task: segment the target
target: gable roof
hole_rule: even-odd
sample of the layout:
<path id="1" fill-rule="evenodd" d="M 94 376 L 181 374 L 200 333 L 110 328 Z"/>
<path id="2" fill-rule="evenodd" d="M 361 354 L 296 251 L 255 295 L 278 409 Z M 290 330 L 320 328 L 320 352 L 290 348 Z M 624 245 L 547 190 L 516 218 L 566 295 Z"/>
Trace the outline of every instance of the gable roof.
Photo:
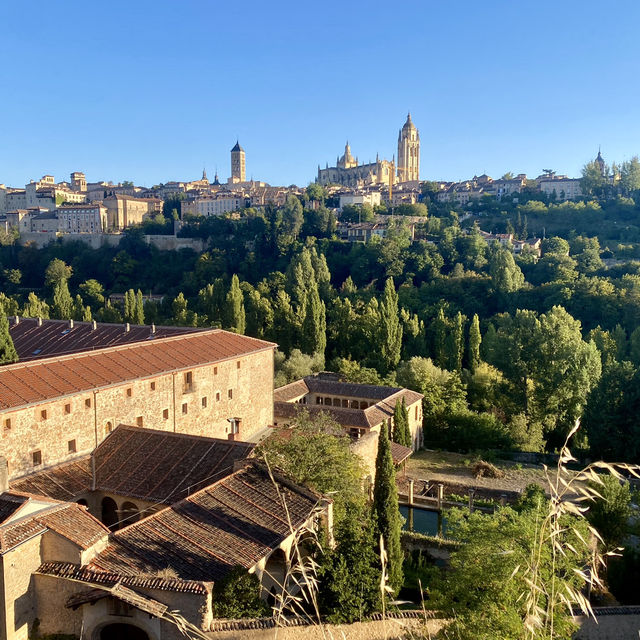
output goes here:
<path id="1" fill-rule="evenodd" d="M 0 367 L 0 411 L 54 399 L 59 397 L 111 386 L 159 374 L 183 370 L 274 348 L 275 344 L 244 336 L 216 329 L 196 333 L 165 338 L 71 355 L 39 360 L 32 363 L 17 363 Z"/>
<path id="2" fill-rule="evenodd" d="M 92 489 L 92 456 L 95 472 L 94 489 L 154 502 L 172 504 L 233 472 L 235 462 L 247 458 L 255 444 L 246 442 L 204 437 L 123 425 L 119 425 L 94 451 L 92 455 L 26 476 L 11 483 L 12 489 L 47 496 L 54 499 L 73 500 Z"/>
<path id="3" fill-rule="evenodd" d="M 249 569 L 279 546 L 295 530 L 310 518 L 320 497 L 316 492 L 294 484 L 275 473 L 272 478 L 264 466 L 254 461 L 248 462 L 244 468 L 172 506 L 112 534 L 107 548 L 95 557 L 86 568 L 95 573 L 106 572 L 128 577 L 154 575 L 167 568 L 171 568 L 182 581 L 215 581 L 221 579 L 233 567 L 239 565 Z M 286 500 L 286 511 L 281 499 Z"/>
<path id="4" fill-rule="evenodd" d="M 59 320 L 9 317 L 10 334 L 19 357 L 20 362 L 87 351 L 166 337 L 202 331 L 198 328 L 129 325 L 128 331 L 125 324 L 96 323 L 88 322 L 73 321 L 73 327 L 68 320 Z"/>

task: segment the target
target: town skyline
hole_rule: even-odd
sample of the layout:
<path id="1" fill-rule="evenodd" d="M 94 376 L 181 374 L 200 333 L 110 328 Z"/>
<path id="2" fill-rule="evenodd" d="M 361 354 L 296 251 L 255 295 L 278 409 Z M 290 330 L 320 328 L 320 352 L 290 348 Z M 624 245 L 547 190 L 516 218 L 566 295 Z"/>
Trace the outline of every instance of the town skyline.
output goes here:
<path id="1" fill-rule="evenodd" d="M 14 26 L 0 45 L 10 97 L 0 107 L 3 136 L 0 183 L 17 184 L 46 172 L 60 175 L 79 168 L 91 176 L 151 184 L 200 175 L 203 167 L 226 178 L 228 151 L 237 138 L 247 151 L 247 176 L 273 184 L 308 184 L 322 165 L 336 157 L 347 139 L 362 162 L 393 155 L 397 125 L 410 110 L 422 134 L 421 178 L 458 180 L 475 173 L 498 175 L 507 170 L 532 175 L 547 167 L 574 176 L 600 145 L 606 157 L 626 160 L 636 152 L 640 129 L 634 110 L 640 91 L 634 83 L 633 27 L 640 15 L 638 4 L 625 1 L 616 13 L 595 2 L 568 2 L 554 8 L 553 18 L 530 2 L 496 10 L 463 2 L 454 16 L 450 7 L 410 3 L 384 19 L 358 2 L 345 7 L 330 3 L 321 11 L 284 2 L 269 8 L 249 3 L 245 11 L 195 2 L 180 5 L 136 3 L 135 8 L 116 2 L 107 14 L 96 5 L 52 14 L 41 24 L 18 5 L 6 7 L 6 21 Z"/>

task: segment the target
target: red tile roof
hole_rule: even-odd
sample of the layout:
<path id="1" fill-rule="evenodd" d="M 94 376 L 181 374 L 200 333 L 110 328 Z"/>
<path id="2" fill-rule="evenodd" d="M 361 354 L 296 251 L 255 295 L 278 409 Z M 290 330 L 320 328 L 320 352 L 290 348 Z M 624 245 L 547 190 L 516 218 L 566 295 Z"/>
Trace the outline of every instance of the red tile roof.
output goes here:
<path id="1" fill-rule="evenodd" d="M 413 453 L 413 449 L 404 446 L 392 441 L 390 444 L 391 454 L 392 454 L 393 464 L 396 466 L 400 464 L 410 457 Z"/>
<path id="2" fill-rule="evenodd" d="M 273 551 L 292 533 L 288 518 L 294 531 L 312 516 L 320 495 L 274 474 L 274 481 L 263 465 L 252 460 L 242 469 L 174 505 L 110 535 L 110 545 L 87 566 L 93 572 L 105 572 L 129 577 L 156 574 L 166 568 L 172 569 L 180 579 L 193 581 L 215 581 L 222 578 L 233 566 L 242 565 L 248 569 Z M 280 496 L 286 500 L 286 511 Z"/>
<path id="3" fill-rule="evenodd" d="M 93 350 L 108 347 L 146 341 L 154 334 L 156 339 L 171 336 L 202 331 L 202 329 L 181 327 L 155 327 L 155 334 L 150 326 L 131 325 L 127 332 L 125 324 L 96 323 L 95 330 L 92 322 L 73 322 L 73 328 L 67 320 L 41 320 L 40 326 L 36 318 L 19 318 L 17 325 L 15 316 L 9 318 L 10 331 L 20 362 Z"/>
<path id="4" fill-rule="evenodd" d="M 274 348 L 275 344 L 221 330 L 215 329 L 186 335 L 157 339 L 140 343 L 102 349 L 91 352 L 45 359 L 29 363 L 17 363 L 0 367 L 0 411 L 54 399 L 59 397 L 111 386 L 138 379 L 164 373 L 183 370 Z"/>
<path id="5" fill-rule="evenodd" d="M 95 449 L 92 455 L 31 474 L 12 482 L 11 489 L 63 500 L 74 500 L 92 489 L 91 457 L 94 457 L 95 489 L 154 502 L 172 504 L 233 472 L 234 463 L 247 457 L 255 447 L 253 443 L 210 438 L 130 426 L 120 425 Z"/>

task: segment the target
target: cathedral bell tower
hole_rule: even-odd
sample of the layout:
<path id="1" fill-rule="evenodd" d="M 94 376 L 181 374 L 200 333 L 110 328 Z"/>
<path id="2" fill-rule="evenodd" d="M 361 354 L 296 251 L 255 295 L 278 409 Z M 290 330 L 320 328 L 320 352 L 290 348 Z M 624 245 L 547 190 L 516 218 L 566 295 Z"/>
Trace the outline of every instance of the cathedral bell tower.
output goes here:
<path id="1" fill-rule="evenodd" d="M 412 122 L 410 112 L 406 121 L 399 133 L 398 142 L 398 163 L 397 176 L 400 183 L 419 180 L 420 144 L 419 132 Z"/>
<path id="2" fill-rule="evenodd" d="M 245 152 L 237 140 L 235 147 L 234 145 L 231 151 L 231 177 L 230 182 L 235 183 L 247 181 L 246 180 Z"/>

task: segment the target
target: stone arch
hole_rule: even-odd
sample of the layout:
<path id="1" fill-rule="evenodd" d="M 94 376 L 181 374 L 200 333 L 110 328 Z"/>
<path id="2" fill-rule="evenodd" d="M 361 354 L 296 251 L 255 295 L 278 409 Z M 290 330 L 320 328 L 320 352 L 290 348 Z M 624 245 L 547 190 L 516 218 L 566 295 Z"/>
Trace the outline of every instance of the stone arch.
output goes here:
<path id="1" fill-rule="evenodd" d="M 113 531 L 117 530 L 119 527 L 119 523 L 118 508 L 116 503 L 111 497 L 104 497 L 101 503 L 101 520 L 103 524 Z"/>
<path id="2" fill-rule="evenodd" d="M 150 640 L 149 634 L 142 628 L 132 624 L 119 622 L 107 624 L 96 630 L 94 634 L 94 640 Z"/>
<path id="3" fill-rule="evenodd" d="M 133 523 L 138 521 L 140 518 L 140 512 L 136 504 L 132 502 L 127 501 L 122 504 L 121 509 L 121 520 L 122 526 L 126 526 Z"/>
<path id="4" fill-rule="evenodd" d="M 86 499 L 83 498 L 76 500 L 77 504 L 87 507 L 88 507 L 88 503 Z"/>

